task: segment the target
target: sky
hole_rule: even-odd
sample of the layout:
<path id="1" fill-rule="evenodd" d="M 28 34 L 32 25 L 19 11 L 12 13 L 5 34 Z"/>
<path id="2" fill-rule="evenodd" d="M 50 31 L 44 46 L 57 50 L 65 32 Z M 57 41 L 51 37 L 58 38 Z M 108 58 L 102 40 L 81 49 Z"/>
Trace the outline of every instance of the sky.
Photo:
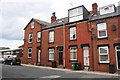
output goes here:
<path id="1" fill-rule="evenodd" d="M 120 0 L 0 0 L 0 47 L 8 47 L 12 49 L 13 49 L 17 48 L 25 43 L 23 42 L 24 36 L 24 29 L 29 22 L 32 18 L 35 18 L 49 22 L 50 22 L 50 19 L 53 12 L 56 12 L 57 19 L 58 19 L 69 16 L 68 15 L 68 9 L 82 5 L 84 5 L 88 11 L 90 11 L 92 10 L 92 6 L 91 5 L 96 2 L 98 5 L 98 7 L 100 7 L 111 4 L 115 4 L 115 6 L 118 6 L 118 3 Z"/>

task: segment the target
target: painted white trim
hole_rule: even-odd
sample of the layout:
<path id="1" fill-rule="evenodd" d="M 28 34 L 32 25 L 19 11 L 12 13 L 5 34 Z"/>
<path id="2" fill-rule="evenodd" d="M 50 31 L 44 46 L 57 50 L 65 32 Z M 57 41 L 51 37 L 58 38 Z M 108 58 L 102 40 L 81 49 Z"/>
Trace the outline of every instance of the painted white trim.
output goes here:
<path id="1" fill-rule="evenodd" d="M 117 55 L 117 51 L 120 51 L 120 50 L 117 50 L 117 47 L 119 46 L 115 46 L 116 56 L 116 60 L 117 70 L 119 70 L 120 70 L 120 69 L 118 69 L 118 62 Z"/>
<path id="2" fill-rule="evenodd" d="M 104 38 L 108 37 L 107 30 L 107 23 L 105 22 L 103 23 L 101 23 L 97 24 L 97 28 L 98 38 Z M 100 36 L 99 32 L 101 31 L 105 31 L 106 35 L 104 36 Z M 104 24 L 104 27 L 101 25 Z"/>
<path id="3" fill-rule="evenodd" d="M 32 58 L 32 48 L 28 48 L 28 58 Z M 31 52 L 29 52 L 29 49 L 31 49 Z M 29 54 L 31 54 L 31 57 L 29 57 Z"/>
<path id="4" fill-rule="evenodd" d="M 70 47 L 70 60 L 77 60 L 77 47 Z M 76 59 L 71 59 L 71 48 L 76 48 Z"/>
<path id="5" fill-rule="evenodd" d="M 108 46 L 102 46 L 104 47 L 99 47 L 99 62 L 102 63 L 109 63 L 110 62 L 109 55 L 109 50 Z M 100 48 L 107 48 L 107 54 L 106 55 L 108 55 L 108 61 L 100 61 L 100 54 L 101 56 L 100 52 Z M 105 55 L 105 54 L 102 53 L 102 55 Z"/>
<path id="6" fill-rule="evenodd" d="M 39 48 L 38 53 L 38 63 L 42 62 L 41 61 L 41 50 Z"/>
<path id="7" fill-rule="evenodd" d="M 84 53 L 85 55 L 84 50 L 88 50 L 88 65 L 86 65 L 84 64 L 84 66 L 90 66 L 90 62 L 89 55 L 90 57 L 89 51 L 89 47 L 83 47 L 83 63 L 84 63 Z"/>
<path id="8" fill-rule="evenodd" d="M 50 49 L 48 50 L 49 52 L 49 60 L 54 60 L 55 55 L 54 57 L 54 52 L 55 52 L 54 49 Z M 50 54 L 52 54 L 53 54 L 53 59 L 50 59 Z M 50 50 L 53 50 L 53 52 L 51 53 Z"/>
<path id="9" fill-rule="evenodd" d="M 31 42 L 30 41 L 30 35 L 32 35 L 32 42 L 33 40 L 33 33 L 29 33 L 28 36 L 28 43 L 33 43 Z"/>

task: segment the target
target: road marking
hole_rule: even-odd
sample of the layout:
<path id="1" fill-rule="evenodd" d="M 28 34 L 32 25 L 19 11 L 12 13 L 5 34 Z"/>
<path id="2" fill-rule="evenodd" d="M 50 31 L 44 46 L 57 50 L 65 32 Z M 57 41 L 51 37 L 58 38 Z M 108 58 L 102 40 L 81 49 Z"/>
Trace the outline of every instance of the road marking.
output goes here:
<path id="1" fill-rule="evenodd" d="M 52 76 L 48 76 L 40 77 L 41 78 L 58 78 L 62 76 L 54 75 L 50 75 Z"/>

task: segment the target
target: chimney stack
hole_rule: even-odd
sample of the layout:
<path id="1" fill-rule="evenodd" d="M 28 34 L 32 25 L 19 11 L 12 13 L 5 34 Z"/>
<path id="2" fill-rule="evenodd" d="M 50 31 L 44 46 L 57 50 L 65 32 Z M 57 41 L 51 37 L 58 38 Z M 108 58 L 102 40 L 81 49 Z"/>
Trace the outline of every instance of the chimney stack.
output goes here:
<path id="1" fill-rule="evenodd" d="M 51 18 L 51 23 L 55 22 L 57 17 L 55 16 L 55 12 L 53 12 Z"/>
<path id="2" fill-rule="evenodd" d="M 97 14 L 98 12 L 98 7 L 97 3 L 93 3 L 92 6 L 92 12 L 93 14 Z"/>

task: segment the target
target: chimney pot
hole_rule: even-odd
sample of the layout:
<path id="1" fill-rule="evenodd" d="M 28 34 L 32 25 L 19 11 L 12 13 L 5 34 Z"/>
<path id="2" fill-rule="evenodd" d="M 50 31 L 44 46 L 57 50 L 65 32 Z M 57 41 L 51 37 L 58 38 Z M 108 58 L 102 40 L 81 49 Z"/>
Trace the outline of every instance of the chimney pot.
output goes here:
<path id="1" fill-rule="evenodd" d="M 55 22 L 57 17 L 56 18 L 55 12 L 53 12 L 51 18 L 51 23 Z"/>
<path id="2" fill-rule="evenodd" d="M 98 7 L 97 3 L 93 3 L 92 6 L 92 12 L 93 14 L 97 14 L 98 11 Z"/>

